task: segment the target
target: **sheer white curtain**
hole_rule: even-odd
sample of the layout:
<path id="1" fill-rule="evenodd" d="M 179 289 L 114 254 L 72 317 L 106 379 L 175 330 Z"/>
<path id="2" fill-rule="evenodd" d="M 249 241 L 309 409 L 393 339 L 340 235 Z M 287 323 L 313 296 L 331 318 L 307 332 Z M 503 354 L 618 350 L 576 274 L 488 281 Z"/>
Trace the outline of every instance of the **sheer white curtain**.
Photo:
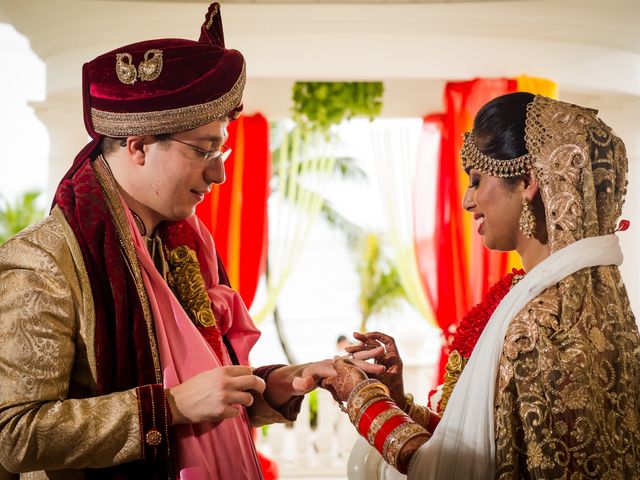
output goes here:
<path id="1" fill-rule="evenodd" d="M 414 220 L 415 202 L 435 202 L 435 179 L 432 191 L 414 191 L 419 148 L 433 148 L 428 145 L 419 145 L 422 124 L 421 119 L 385 121 L 373 127 L 371 136 L 373 156 L 375 162 L 378 184 L 384 210 L 387 230 L 400 276 L 401 282 L 410 302 L 429 323 L 435 326 L 431 309 L 424 291 L 417 266 L 414 239 Z M 434 178 L 438 167 L 433 165 Z M 423 204 L 421 210 L 429 210 Z M 430 167 L 421 164 L 421 169 Z M 435 154 L 429 157 L 435 159 Z"/>
<path id="2" fill-rule="evenodd" d="M 284 136 L 283 143 L 279 151 L 280 157 L 273 163 L 277 165 L 277 184 L 273 185 L 273 192 L 269 200 L 268 210 L 269 214 L 269 273 L 266 289 L 266 296 L 260 304 L 255 303 L 252 307 L 252 317 L 257 324 L 273 312 L 279 295 L 296 265 L 324 203 L 324 194 L 335 164 L 335 156 L 332 151 L 332 145 L 321 134 L 302 134 L 299 129 L 295 129 L 290 133 Z"/>

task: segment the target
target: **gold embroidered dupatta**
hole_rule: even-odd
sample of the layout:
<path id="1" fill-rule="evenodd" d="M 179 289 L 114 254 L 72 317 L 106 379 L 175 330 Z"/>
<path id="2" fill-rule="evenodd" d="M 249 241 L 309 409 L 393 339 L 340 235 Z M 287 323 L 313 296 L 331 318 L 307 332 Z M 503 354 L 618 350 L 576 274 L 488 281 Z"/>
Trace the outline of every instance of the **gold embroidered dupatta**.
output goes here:
<path id="1" fill-rule="evenodd" d="M 640 342 L 637 325 L 617 266 L 600 266 L 579 270 L 542 292 L 519 312 L 508 327 L 501 356 L 496 394 L 496 477 L 502 479 L 522 479 L 640 478 Z M 528 110 L 526 136 L 528 150 L 535 158 L 533 170 L 539 184 L 545 211 L 551 251 L 555 252 L 581 239 L 613 233 L 622 208 L 626 191 L 627 159 L 623 143 L 596 115 L 596 111 L 537 96 Z"/>

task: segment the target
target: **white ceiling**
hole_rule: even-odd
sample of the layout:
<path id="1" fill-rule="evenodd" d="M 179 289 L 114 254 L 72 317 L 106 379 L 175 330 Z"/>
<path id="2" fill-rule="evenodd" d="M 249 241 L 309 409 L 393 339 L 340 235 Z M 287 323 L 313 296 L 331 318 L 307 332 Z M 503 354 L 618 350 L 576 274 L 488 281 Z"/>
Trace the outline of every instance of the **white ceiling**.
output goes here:
<path id="1" fill-rule="evenodd" d="M 640 0 L 628 0 L 424 1 L 363 2 L 356 0 L 331 3 L 327 1 L 226 0 L 221 3 L 227 46 L 243 51 L 248 67 L 247 107 L 277 115 L 288 114 L 291 83 L 296 80 L 383 80 L 386 86 L 385 103 L 390 109 L 387 114 L 418 114 L 440 106 L 443 83 L 480 76 L 515 76 L 523 73 L 550 78 L 559 82 L 562 95 L 627 95 L 640 97 Z M 143 39 L 166 37 L 197 38 L 208 1 L 111 0 L 0 0 L 0 20 L 11 23 L 29 38 L 33 49 L 47 64 L 49 94 L 78 90 L 82 63 L 105 51 Z"/>

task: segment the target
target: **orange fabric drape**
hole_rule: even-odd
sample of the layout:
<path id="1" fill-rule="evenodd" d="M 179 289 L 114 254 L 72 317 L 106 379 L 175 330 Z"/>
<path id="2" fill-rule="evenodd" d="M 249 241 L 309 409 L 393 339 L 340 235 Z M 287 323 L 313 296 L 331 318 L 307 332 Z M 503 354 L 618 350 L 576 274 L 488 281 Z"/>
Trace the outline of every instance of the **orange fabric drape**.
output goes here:
<path id="1" fill-rule="evenodd" d="M 438 155 L 438 166 L 435 209 L 435 224 L 431 228 L 427 225 L 433 212 L 427 211 L 416 201 L 414 212 L 414 230 L 417 261 L 426 295 L 435 314 L 436 320 L 443 333 L 443 344 L 436 383 L 441 383 L 447 359 L 449 345 L 458 323 L 469 309 L 481 301 L 490 287 L 513 268 L 521 268 L 520 258 L 513 252 L 502 252 L 490 251 L 484 247 L 482 238 L 474 227 L 471 216 L 463 211 L 461 204 L 468 182 L 467 176 L 460 167 L 460 154 L 464 132 L 471 130 L 476 113 L 488 101 L 498 96 L 515 91 L 524 91 L 556 98 L 558 93 L 557 84 L 553 81 L 523 75 L 515 79 L 478 79 L 462 82 L 449 82 L 444 90 L 445 114 L 428 115 L 424 118 L 423 141 L 440 143 L 440 149 L 426 149 L 421 155 Z M 434 158 L 419 158 L 414 189 L 429 183 L 424 178 L 433 172 L 420 168 L 420 164 L 433 164 Z"/>
<path id="2" fill-rule="evenodd" d="M 248 308 L 253 301 L 260 276 L 264 271 L 266 259 L 267 235 L 267 201 L 269 194 L 269 183 L 271 176 L 271 158 L 269 148 L 269 126 L 265 116 L 258 114 L 249 116 L 242 116 L 237 120 L 230 123 L 228 129 L 229 137 L 226 144 L 234 150 L 225 165 L 227 179 L 223 185 L 213 187 L 212 191 L 197 209 L 197 214 L 210 230 L 215 240 L 217 251 L 226 269 L 232 287 L 239 292 Z"/>
<path id="3" fill-rule="evenodd" d="M 480 301 L 489 286 L 503 275 L 507 266 L 507 255 L 499 252 L 491 252 L 483 247 L 482 240 L 473 228 L 471 218 L 461 208 L 462 197 L 467 186 L 466 174 L 461 170 L 459 154 L 462 144 L 462 134 L 471 128 L 476 113 L 486 102 L 497 96 L 517 90 L 517 82 L 509 79 L 476 79 L 468 82 L 451 82 L 446 85 L 444 97 L 446 111 L 441 115 L 431 115 L 424 118 L 425 132 L 435 129 L 441 131 L 435 206 L 435 222 L 432 240 L 426 234 L 427 228 L 419 228 L 419 223 L 427 221 L 428 212 L 423 212 L 416 206 L 414 224 L 416 233 L 423 232 L 415 240 L 418 263 L 426 294 L 432 306 L 438 324 L 443 333 L 443 347 L 440 358 L 437 382 L 441 382 L 448 355 L 448 347 L 458 322 L 471 307 Z M 420 178 L 416 175 L 416 188 L 419 188 Z M 419 162 L 428 160 L 419 158 Z M 420 175 L 429 175 L 423 171 Z"/>

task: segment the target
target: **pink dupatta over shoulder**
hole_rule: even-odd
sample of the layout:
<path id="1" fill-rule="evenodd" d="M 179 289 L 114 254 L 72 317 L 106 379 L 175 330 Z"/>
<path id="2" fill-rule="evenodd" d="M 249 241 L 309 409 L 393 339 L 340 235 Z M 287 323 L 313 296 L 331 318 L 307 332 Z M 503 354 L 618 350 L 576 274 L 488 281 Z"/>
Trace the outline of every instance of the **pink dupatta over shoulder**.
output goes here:
<path id="1" fill-rule="evenodd" d="M 126 212 L 143 279 L 153 314 L 161 361 L 165 388 L 170 388 L 184 382 L 202 371 L 232 364 L 226 350 L 223 359 L 217 358 L 213 350 L 194 325 L 165 281 L 157 270 L 129 210 L 125 205 Z M 240 416 L 214 424 L 206 423 L 174 426 L 173 430 L 176 464 L 176 475 L 180 480 L 229 479 L 258 479 L 262 477 L 252 437 L 247 412 L 243 409 Z M 214 243 L 210 233 L 194 215 L 187 221 L 205 248 L 206 265 L 200 267 L 210 275 L 204 275 L 207 289 L 215 316 L 222 333 L 228 338 L 241 364 L 248 365 L 248 354 L 261 333 L 256 328 L 239 294 L 225 285 L 219 285 L 217 262 Z"/>

